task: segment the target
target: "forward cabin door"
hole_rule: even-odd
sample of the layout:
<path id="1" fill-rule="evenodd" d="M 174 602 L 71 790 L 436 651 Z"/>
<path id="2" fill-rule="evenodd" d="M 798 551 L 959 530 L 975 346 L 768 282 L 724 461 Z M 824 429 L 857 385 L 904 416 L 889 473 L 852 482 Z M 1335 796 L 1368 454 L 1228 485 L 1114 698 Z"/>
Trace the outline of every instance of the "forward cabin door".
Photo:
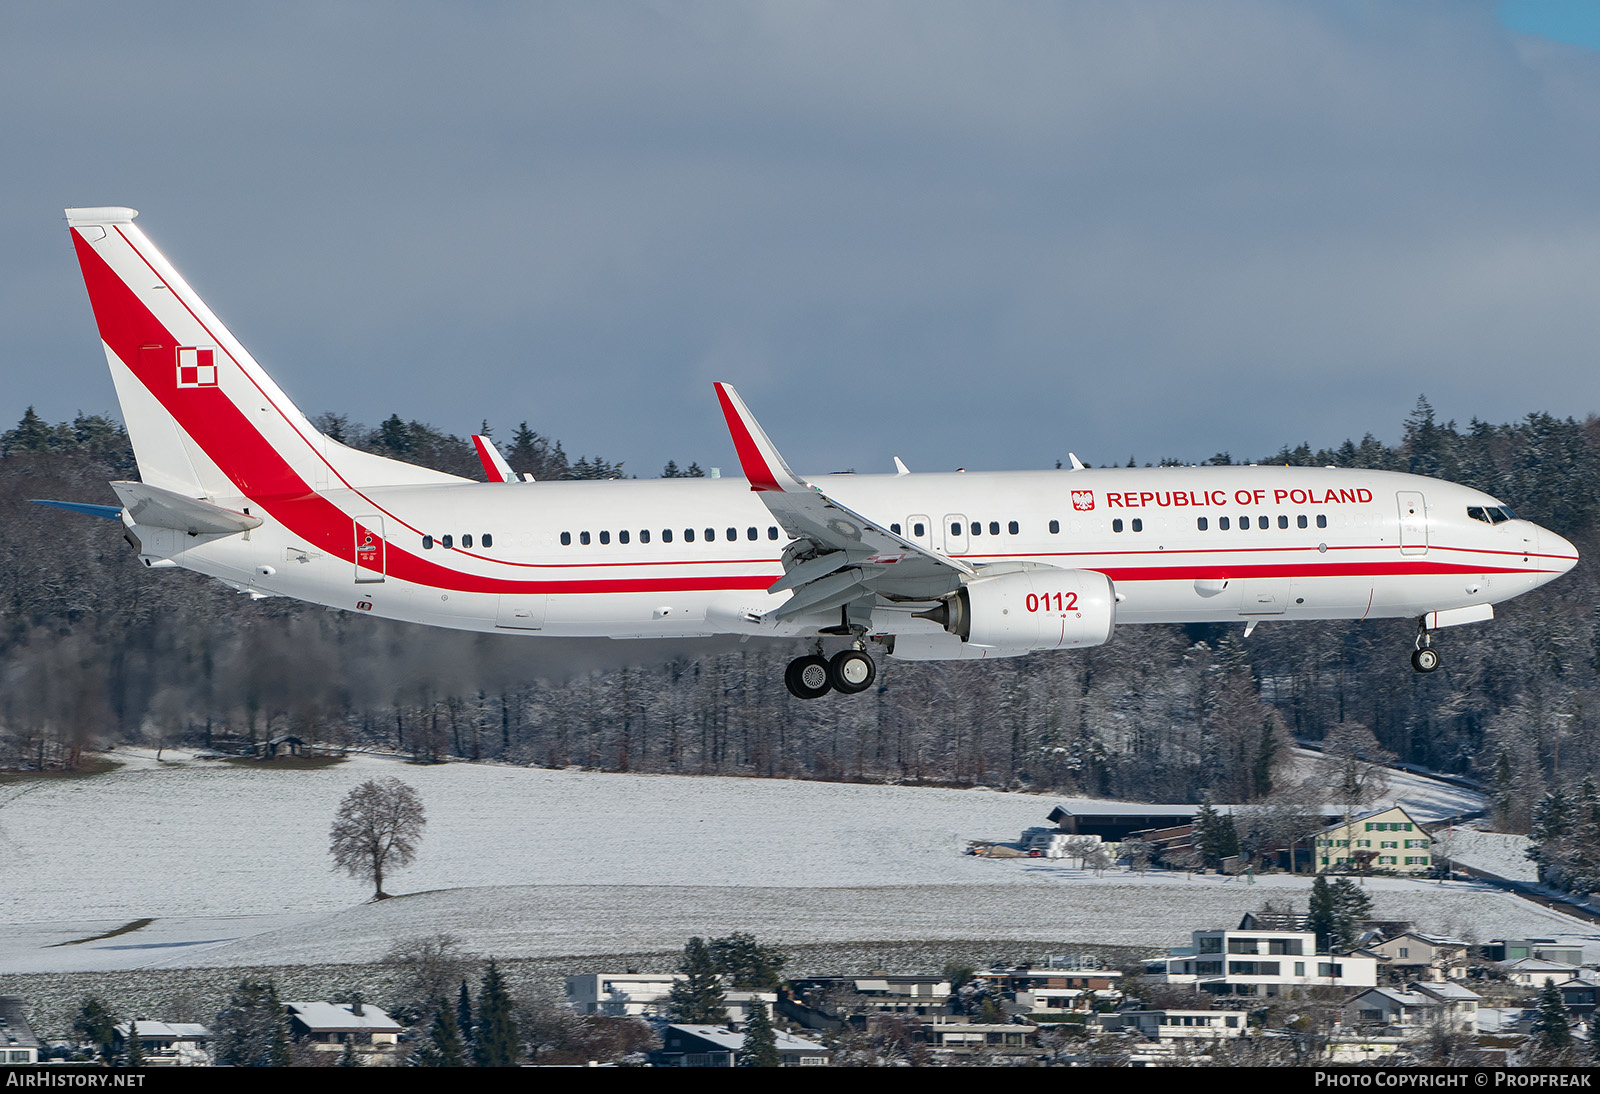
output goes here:
<path id="1" fill-rule="evenodd" d="M 1425 500 L 1423 493 L 1412 491 L 1397 492 L 1401 553 L 1408 555 L 1425 554 L 1428 550 L 1428 535 Z"/>
<path id="2" fill-rule="evenodd" d="M 386 554 L 383 529 L 383 516 L 376 514 L 355 517 L 353 523 L 355 558 L 355 584 L 383 583 L 386 575 Z"/>

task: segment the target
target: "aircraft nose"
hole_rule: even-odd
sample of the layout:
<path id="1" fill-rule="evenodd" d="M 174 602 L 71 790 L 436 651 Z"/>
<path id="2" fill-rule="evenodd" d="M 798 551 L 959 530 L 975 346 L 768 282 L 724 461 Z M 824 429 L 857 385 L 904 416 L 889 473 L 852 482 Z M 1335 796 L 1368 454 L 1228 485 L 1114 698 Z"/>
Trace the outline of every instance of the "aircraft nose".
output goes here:
<path id="1" fill-rule="evenodd" d="M 1544 562 L 1554 568 L 1561 574 L 1571 570 L 1578 560 L 1578 552 L 1574 545 L 1563 537 L 1540 526 L 1538 533 L 1539 550 Z"/>

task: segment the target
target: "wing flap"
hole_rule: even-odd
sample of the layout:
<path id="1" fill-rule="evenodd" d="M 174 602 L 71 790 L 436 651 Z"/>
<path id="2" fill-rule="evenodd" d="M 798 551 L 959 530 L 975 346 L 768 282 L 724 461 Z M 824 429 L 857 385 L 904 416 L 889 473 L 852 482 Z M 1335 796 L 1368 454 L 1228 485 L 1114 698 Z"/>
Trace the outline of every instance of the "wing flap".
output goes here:
<path id="1" fill-rule="evenodd" d="M 928 550 L 839 502 L 795 475 L 732 386 L 717 382 L 716 391 L 747 481 L 791 538 L 808 541 L 814 549 L 786 552 L 786 573 L 769 591 L 795 590 L 795 596 L 779 610 L 779 618 L 829 608 L 865 596 L 904 594 L 927 599 L 958 587 L 962 577 L 976 574 L 968 563 Z M 847 566 L 859 571 L 849 582 L 836 572 Z"/>

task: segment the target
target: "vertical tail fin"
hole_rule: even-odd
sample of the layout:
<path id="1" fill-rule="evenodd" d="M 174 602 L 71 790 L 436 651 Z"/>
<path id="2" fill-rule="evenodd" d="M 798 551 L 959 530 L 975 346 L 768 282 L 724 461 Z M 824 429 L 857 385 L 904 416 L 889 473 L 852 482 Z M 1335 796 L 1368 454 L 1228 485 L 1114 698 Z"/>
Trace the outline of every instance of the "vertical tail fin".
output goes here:
<path id="1" fill-rule="evenodd" d="M 141 475 L 146 483 L 196 497 L 289 497 L 329 488 L 460 480 L 453 476 L 348 449 L 321 434 L 254 360 L 133 222 L 137 211 L 120 207 L 67 209 L 66 215 Z"/>

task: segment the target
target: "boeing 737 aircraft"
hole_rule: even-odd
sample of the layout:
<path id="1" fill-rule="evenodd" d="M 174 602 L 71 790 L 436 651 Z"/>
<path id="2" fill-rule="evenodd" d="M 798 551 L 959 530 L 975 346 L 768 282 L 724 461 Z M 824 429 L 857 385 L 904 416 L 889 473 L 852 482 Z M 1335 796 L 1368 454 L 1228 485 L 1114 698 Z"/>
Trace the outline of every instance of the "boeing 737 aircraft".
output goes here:
<path id="1" fill-rule="evenodd" d="M 1412 661 L 1418 673 L 1436 670 L 1435 629 L 1492 618 L 1494 604 L 1548 583 L 1577 562 L 1575 547 L 1478 490 L 1429 478 L 1367 470 L 1243 466 L 1088 470 L 993 473 L 909 473 L 804 477 L 793 473 L 731 385 L 715 385 L 743 478 L 560 482 L 518 481 L 487 438 L 475 438 L 489 482 L 477 482 L 352 449 L 317 431 L 135 225 L 131 208 L 68 208 L 66 214 L 142 480 L 112 483 L 121 507 L 46 503 L 117 518 L 145 566 L 191 568 L 256 597 L 286 596 L 377 616 L 460 629 L 530 636 L 682 637 L 729 634 L 811 640 L 811 651 L 790 663 L 785 683 L 797 698 L 865 691 L 876 675 L 873 651 L 908 660 L 986 659 L 1106 643 L 1119 623 L 1259 622 L 1410 617 L 1419 621 Z"/>

